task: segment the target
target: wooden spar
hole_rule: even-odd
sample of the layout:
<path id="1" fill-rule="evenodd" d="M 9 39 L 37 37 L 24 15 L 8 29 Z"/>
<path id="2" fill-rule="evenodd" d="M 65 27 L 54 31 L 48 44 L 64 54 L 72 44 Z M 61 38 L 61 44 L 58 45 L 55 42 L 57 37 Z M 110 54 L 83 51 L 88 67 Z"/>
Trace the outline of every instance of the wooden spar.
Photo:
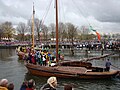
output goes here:
<path id="1" fill-rule="evenodd" d="M 34 7 L 34 2 L 33 5 L 33 9 L 32 22 L 32 47 L 34 50 L 34 16 L 35 12 Z"/>
<path id="2" fill-rule="evenodd" d="M 79 61 L 88 61 L 97 60 L 110 56 L 115 54 L 116 53 L 112 53 L 108 54 L 96 57 L 86 58 L 85 58 Z"/>
<path id="3" fill-rule="evenodd" d="M 59 59 L 58 61 L 58 47 L 59 49 L 58 44 L 58 0 L 56 0 L 55 5 L 56 3 L 56 61 L 58 64 Z"/>

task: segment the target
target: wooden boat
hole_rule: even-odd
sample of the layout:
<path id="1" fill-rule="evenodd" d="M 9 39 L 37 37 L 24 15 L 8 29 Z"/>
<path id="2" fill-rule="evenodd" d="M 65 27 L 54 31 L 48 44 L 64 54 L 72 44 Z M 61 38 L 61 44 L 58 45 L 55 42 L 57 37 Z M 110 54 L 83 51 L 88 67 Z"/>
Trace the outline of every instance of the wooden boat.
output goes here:
<path id="1" fill-rule="evenodd" d="M 28 63 L 25 64 L 25 65 L 29 72 L 30 73 L 37 76 L 48 76 L 46 77 L 50 76 L 54 76 L 64 78 L 72 78 L 87 79 L 109 79 L 116 76 L 119 72 L 116 70 L 111 70 L 108 72 L 103 70 L 106 68 L 97 67 L 93 67 L 89 66 L 91 64 L 86 65 L 86 67 L 83 67 L 85 64 L 85 62 L 83 66 L 82 66 L 82 62 L 80 62 L 79 65 L 81 65 L 81 67 L 79 66 L 80 67 L 76 66 L 77 67 L 73 66 L 75 67 L 71 66 L 60 66 L 60 65 L 52 67 L 44 66 L 36 65 Z"/>
<path id="2" fill-rule="evenodd" d="M 57 65 L 53 66 L 44 66 L 36 65 L 28 63 L 25 63 L 25 65 L 28 70 L 28 72 L 34 75 L 41 76 L 53 76 L 65 78 L 72 78 L 87 79 L 100 79 L 111 78 L 117 75 L 119 72 L 115 70 L 110 70 L 109 72 L 105 71 L 105 68 L 99 67 L 92 67 L 92 64 L 88 62 L 78 61 L 71 61 L 63 62 L 59 62 L 58 57 L 58 21 L 57 0 L 56 1 L 56 61 Z M 34 14 L 34 8 L 33 10 L 33 16 Z M 34 46 L 34 41 L 33 42 L 33 48 Z M 35 39 L 31 39 L 33 40 Z"/>

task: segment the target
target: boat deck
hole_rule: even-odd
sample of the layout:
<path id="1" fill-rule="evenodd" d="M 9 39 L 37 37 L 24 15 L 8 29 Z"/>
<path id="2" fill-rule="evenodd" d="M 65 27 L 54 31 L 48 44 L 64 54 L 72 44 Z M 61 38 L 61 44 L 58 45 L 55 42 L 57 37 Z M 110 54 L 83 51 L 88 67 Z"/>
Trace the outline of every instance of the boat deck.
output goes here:
<path id="1" fill-rule="evenodd" d="M 75 74 L 85 74 L 87 71 L 88 70 L 84 67 L 74 67 L 66 66 L 68 67 L 64 66 L 59 66 L 54 68 L 56 69 L 56 70 L 68 72 Z"/>

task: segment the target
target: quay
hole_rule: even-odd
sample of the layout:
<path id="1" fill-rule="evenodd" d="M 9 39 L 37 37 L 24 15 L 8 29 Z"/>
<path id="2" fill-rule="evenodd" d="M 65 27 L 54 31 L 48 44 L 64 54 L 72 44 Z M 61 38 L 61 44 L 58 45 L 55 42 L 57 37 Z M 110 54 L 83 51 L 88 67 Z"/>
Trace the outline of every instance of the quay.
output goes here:
<path id="1" fill-rule="evenodd" d="M 85 41 L 87 42 L 72 42 L 74 43 L 68 42 L 60 42 L 59 44 L 59 48 L 62 49 L 80 49 L 95 50 L 103 50 L 101 49 L 106 50 L 110 50 L 117 51 L 115 50 L 119 51 L 120 49 L 120 42 L 114 43 L 116 44 L 111 44 L 109 43 L 103 44 L 100 42 L 91 42 Z M 17 48 L 19 46 L 32 46 L 32 43 L 30 42 L 25 41 L 23 42 L 12 42 L 8 41 L 10 42 L 0 42 L 0 50 L 2 47 L 2 49 L 6 48 L 4 49 L 9 48 Z M 35 46 L 40 47 L 52 49 L 56 48 L 56 42 L 55 41 L 53 42 L 45 42 L 41 43 L 37 42 L 36 41 Z"/>

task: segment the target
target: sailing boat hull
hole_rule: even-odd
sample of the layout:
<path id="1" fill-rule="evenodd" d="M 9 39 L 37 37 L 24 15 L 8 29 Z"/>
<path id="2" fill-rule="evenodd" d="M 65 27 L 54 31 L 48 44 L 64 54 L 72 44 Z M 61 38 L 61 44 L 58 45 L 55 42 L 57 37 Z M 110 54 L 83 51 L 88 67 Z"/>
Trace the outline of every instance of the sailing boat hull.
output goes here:
<path id="1" fill-rule="evenodd" d="M 79 72 L 77 68 L 73 70 L 74 69 L 73 68 L 74 67 L 70 67 L 68 68 L 72 68 L 72 69 L 68 70 L 69 71 L 65 70 L 66 68 L 67 67 L 60 66 L 58 67 L 62 69 L 60 69 L 59 70 L 57 66 L 53 67 L 42 66 L 30 64 L 28 63 L 25 65 L 28 70 L 28 72 L 32 74 L 33 75 L 40 76 L 44 76 L 48 77 L 53 76 L 64 78 L 72 78 L 87 79 L 109 79 L 116 76 L 119 72 L 115 70 L 108 72 L 99 72 L 87 71 L 83 72 L 85 71 L 83 70 L 82 74 L 80 70 Z"/>

